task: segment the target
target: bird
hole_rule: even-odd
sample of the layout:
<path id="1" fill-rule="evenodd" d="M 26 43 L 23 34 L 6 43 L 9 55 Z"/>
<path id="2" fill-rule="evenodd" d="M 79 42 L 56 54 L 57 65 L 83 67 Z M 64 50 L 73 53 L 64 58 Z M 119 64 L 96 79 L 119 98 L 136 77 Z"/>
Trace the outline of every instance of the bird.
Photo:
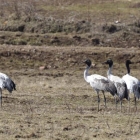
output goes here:
<path id="1" fill-rule="evenodd" d="M 84 78 L 86 82 L 90 84 L 91 87 L 96 91 L 98 99 L 98 112 L 99 110 L 99 106 L 100 102 L 99 91 L 102 91 L 104 97 L 105 107 L 106 109 L 106 99 L 104 91 L 105 92 L 110 92 L 112 96 L 113 95 L 115 97 L 117 93 L 117 91 L 115 85 L 112 83 L 114 82 L 112 82 L 105 77 L 100 75 L 96 74 L 89 75 L 88 72 L 91 67 L 91 63 L 92 64 L 90 59 L 88 59 L 85 61 L 84 62 L 87 66 L 85 70 L 84 71 Z"/>
<path id="2" fill-rule="evenodd" d="M 16 86 L 15 83 L 10 79 L 12 78 L 9 78 L 6 74 L 2 73 L 0 73 L 0 104 L 2 108 L 2 91 L 3 89 L 7 89 L 11 94 L 13 90 L 16 90 Z"/>
<path id="3" fill-rule="evenodd" d="M 136 78 L 130 75 L 130 69 L 129 65 L 132 64 L 133 64 L 135 63 L 130 61 L 132 60 L 126 60 L 125 65 L 126 63 L 127 74 L 122 77 L 122 79 L 126 82 L 127 86 L 127 88 L 129 91 L 129 93 L 133 93 L 134 95 L 135 107 L 137 111 L 136 97 L 138 100 L 140 97 L 140 81 Z"/>
<path id="4" fill-rule="evenodd" d="M 116 76 L 112 74 L 113 60 L 112 59 L 108 59 L 105 63 L 104 61 L 104 64 L 108 64 L 109 66 L 109 70 L 108 68 L 107 75 L 108 79 L 112 81 L 114 84 L 117 90 L 117 96 L 119 97 L 121 108 L 121 112 L 122 110 L 122 101 L 125 97 L 129 102 L 129 96 L 127 88 L 127 86 L 124 80 L 118 76 Z"/>

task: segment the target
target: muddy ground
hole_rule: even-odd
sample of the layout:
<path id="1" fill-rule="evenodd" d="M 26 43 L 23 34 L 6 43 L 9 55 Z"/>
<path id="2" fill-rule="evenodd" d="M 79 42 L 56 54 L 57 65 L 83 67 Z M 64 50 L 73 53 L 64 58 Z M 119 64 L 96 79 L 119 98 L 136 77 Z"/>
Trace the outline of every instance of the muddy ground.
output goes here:
<path id="1" fill-rule="evenodd" d="M 139 49 L 135 48 L 123 49 L 125 48 L 113 48 L 83 47 L 79 46 L 71 47 L 52 47 L 44 46 L 40 47 L 26 46 L 20 46 L 2 45 L 0 48 L 0 62 L 1 72 L 5 73 L 11 77 L 16 84 L 17 90 L 10 94 L 5 90 L 3 92 L 3 105 L 0 111 L 0 139 L 9 139 L 13 140 L 26 139 L 37 139 L 42 140 L 46 139 L 51 140 L 58 140 L 67 139 L 74 140 L 111 139 L 126 140 L 135 139 L 139 139 L 140 135 L 139 133 L 140 129 L 140 104 L 138 100 L 138 111 L 135 110 L 133 96 L 131 95 L 131 102 L 130 112 L 128 109 L 128 102 L 123 99 L 123 108 L 121 113 L 119 102 L 117 109 L 115 108 L 114 99 L 109 93 L 106 93 L 107 101 L 107 109 L 104 108 L 103 94 L 100 94 L 101 99 L 100 110 L 98 113 L 97 108 L 97 98 L 96 94 L 90 86 L 90 85 L 85 82 L 83 76 L 83 72 L 86 66 L 81 62 L 89 57 L 96 66 L 90 70 L 89 74 L 96 73 L 106 76 L 106 74 L 108 67 L 101 64 L 108 58 L 112 58 L 114 61 L 113 73 L 116 75 L 123 76 L 126 72 L 124 63 L 126 59 L 130 59 L 136 63 L 131 66 L 131 74 L 140 79 L 139 68 L 140 62 L 139 57 L 140 53 Z"/>

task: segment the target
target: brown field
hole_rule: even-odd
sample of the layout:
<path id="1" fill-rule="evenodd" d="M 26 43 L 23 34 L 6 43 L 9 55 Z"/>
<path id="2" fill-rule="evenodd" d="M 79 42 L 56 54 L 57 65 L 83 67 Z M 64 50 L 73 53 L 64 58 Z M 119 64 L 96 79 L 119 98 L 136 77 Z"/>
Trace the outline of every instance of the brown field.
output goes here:
<path id="1" fill-rule="evenodd" d="M 52 0 L 29 0 L 22 1 L 24 0 L 0 0 L 0 44 L 25 45 L 29 45 L 40 46 L 44 45 L 51 46 L 89 46 L 110 47 L 114 47 L 118 48 L 123 47 L 127 48 L 134 47 L 140 47 L 139 43 L 140 33 L 140 4 L 139 0 L 86 0 Z"/>
<path id="2" fill-rule="evenodd" d="M 113 74 L 121 77 L 126 74 L 125 61 L 127 58 L 135 62 L 131 67 L 131 74 L 140 80 L 140 74 L 139 70 L 140 64 L 140 4 L 139 0 L 61 0 L 0 0 L 0 70 L 11 77 L 16 84 L 17 90 L 10 94 L 5 90 L 3 92 L 3 105 L 0 109 L 0 140 L 26 140 L 30 139 L 45 140 L 110 140 L 136 140 L 140 139 L 140 101 L 137 102 L 138 106 L 136 111 L 134 104 L 133 94 L 131 94 L 130 107 L 129 111 L 127 100 L 123 100 L 123 107 L 121 113 L 119 101 L 116 109 L 113 96 L 106 92 L 107 102 L 107 109 L 105 109 L 102 92 L 100 95 L 101 100 L 99 113 L 97 110 L 97 97 L 95 92 L 85 81 L 83 77 L 83 73 L 86 66 L 82 62 L 89 57 L 96 66 L 89 71 L 90 75 L 95 73 L 106 76 L 108 67 L 101 63 L 111 57 L 114 61 Z"/>
<path id="3" fill-rule="evenodd" d="M 122 77 L 126 72 L 124 62 L 127 58 L 137 63 L 132 66 L 131 74 L 138 78 L 140 77 L 139 70 L 139 57 L 140 53 L 139 49 L 134 48 L 127 49 L 119 48 L 113 49 L 115 48 L 81 47 L 48 47 L 44 46 L 40 47 L 26 46 L 4 46 L 0 46 L 0 60 L 1 71 L 11 76 L 11 77 L 15 82 L 17 86 L 17 90 L 10 95 L 7 91 L 3 91 L 3 106 L 0 111 L 0 139 L 19 139 L 60 140 L 65 139 L 74 140 L 111 139 L 122 140 L 139 139 L 140 135 L 139 133 L 140 129 L 140 103 L 138 100 L 138 109 L 136 112 L 134 105 L 133 97 L 131 94 L 131 107 L 129 112 L 128 107 L 128 102 L 124 99 L 122 112 L 120 112 L 120 105 L 118 102 L 118 108 L 115 110 L 114 98 L 108 93 L 106 93 L 107 101 L 107 109 L 104 108 L 103 95 L 100 94 L 101 99 L 100 110 L 101 111 L 97 112 L 97 98 L 96 94 L 88 84 L 84 81 L 83 72 L 86 66 L 81 62 L 89 57 L 96 65 L 95 68 L 90 70 L 90 73 L 97 73 L 106 76 L 106 72 L 108 67 L 101 64 L 103 62 L 108 58 L 112 58 L 114 61 L 114 66 L 113 73 Z M 45 66 L 45 70 L 39 70 L 39 66 Z"/>

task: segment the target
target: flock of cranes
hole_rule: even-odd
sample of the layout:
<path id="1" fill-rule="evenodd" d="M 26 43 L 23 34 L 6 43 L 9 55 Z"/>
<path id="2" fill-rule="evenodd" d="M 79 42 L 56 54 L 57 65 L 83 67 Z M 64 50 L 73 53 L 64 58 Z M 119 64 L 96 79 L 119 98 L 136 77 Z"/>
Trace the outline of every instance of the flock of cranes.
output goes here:
<path id="1" fill-rule="evenodd" d="M 129 93 L 133 93 L 134 95 L 135 106 L 137 109 L 136 99 L 139 99 L 140 97 L 140 81 L 136 78 L 130 75 L 130 69 L 129 65 L 133 63 L 129 60 L 126 60 L 126 62 L 127 74 L 125 75 L 121 78 L 112 74 L 113 61 L 110 59 L 109 59 L 105 62 L 102 64 L 106 64 L 110 67 L 109 68 L 107 72 L 107 77 L 102 76 L 98 74 L 95 74 L 89 75 L 88 72 L 91 67 L 91 63 L 92 64 L 90 59 L 88 59 L 85 61 L 84 62 L 87 66 L 84 72 L 84 78 L 87 83 L 89 83 L 92 88 L 96 91 L 98 99 L 98 110 L 99 112 L 99 107 L 100 101 L 99 92 L 102 91 L 104 98 L 105 106 L 106 108 L 106 101 L 105 92 L 110 92 L 113 97 L 114 95 L 115 102 L 117 108 L 117 97 L 118 97 L 120 101 L 121 109 L 122 111 L 122 101 L 125 97 L 130 103 L 130 100 Z M 3 89 L 7 89 L 10 93 L 14 90 L 16 90 L 16 86 L 14 82 L 5 74 L 4 73 L 0 73 L 0 104 L 2 107 L 2 91 Z M 129 106 L 130 108 L 130 104 L 129 102 Z"/>
<path id="2" fill-rule="evenodd" d="M 130 107 L 130 99 L 129 94 L 132 93 L 134 94 L 134 98 L 135 104 L 136 109 L 137 109 L 136 100 L 140 98 L 140 81 L 136 78 L 130 75 L 130 69 L 129 65 L 133 63 L 129 60 L 126 60 L 126 62 L 127 74 L 125 75 L 121 78 L 112 74 L 113 61 L 110 59 L 109 59 L 105 62 L 102 64 L 108 64 L 109 68 L 107 72 L 107 78 L 103 76 L 96 74 L 89 75 L 88 72 L 91 66 L 91 61 L 92 60 L 88 59 L 85 61 L 84 62 L 87 66 L 84 72 L 84 77 L 85 81 L 89 83 L 92 88 L 96 91 L 98 99 L 98 112 L 99 110 L 99 104 L 100 102 L 99 91 L 103 91 L 102 92 L 104 96 L 105 108 L 106 106 L 106 99 L 104 91 L 105 92 L 110 92 L 112 96 L 113 95 L 115 99 L 116 106 L 117 108 L 117 102 L 116 98 L 118 97 L 120 101 L 121 105 L 121 111 L 122 109 L 122 101 L 125 97 L 129 102 L 129 109 Z"/>

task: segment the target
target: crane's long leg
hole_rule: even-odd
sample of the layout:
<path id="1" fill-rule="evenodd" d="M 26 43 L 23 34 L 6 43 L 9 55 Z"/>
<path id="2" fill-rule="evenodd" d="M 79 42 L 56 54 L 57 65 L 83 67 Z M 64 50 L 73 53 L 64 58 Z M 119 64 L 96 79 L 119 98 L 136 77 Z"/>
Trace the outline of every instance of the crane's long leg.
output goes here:
<path id="1" fill-rule="evenodd" d="M 103 90 L 102 92 L 104 96 L 104 98 L 105 108 L 107 108 L 106 103 L 106 98 Z"/>
<path id="2" fill-rule="evenodd" d="M 2 108 L 2 89 L 0 87 L 0 104 Z"/>
<path id="3" fill-rule="evenodd" d="M 114 95 L 114 100 L 116 107 L 117 110 L 117 102 L 116 95 Z"/>
<path id="4" fill-rule="evenodd" d="M 135 95 L 134 93 L 134 98 L 136 111 L 137 111 L 137 104 Z"/>
<path id="5" fill-rule="evenodd" d="M 122 113 L 122 100 L 120 100 L 120 109 Z"/>
<path id="6" fill-rule="evenodd" d="M 115 105 L 116 103 L 116 110 L 117 108 L 117 97 L 118 96 L 114 95 Z"/>
<path id="7" fill-rule="evenodd" d="M 130 92 L 128 90 L 128 110 L 130 113 Z"/>
<path id="8" fill-rule="evenodd" d="M 98 111 L 99 113 L 99 108 L 100 104 L 99 106 L 100 102 L 99 91 L 95 91 L 97 92 L 98 102 Z"/>

